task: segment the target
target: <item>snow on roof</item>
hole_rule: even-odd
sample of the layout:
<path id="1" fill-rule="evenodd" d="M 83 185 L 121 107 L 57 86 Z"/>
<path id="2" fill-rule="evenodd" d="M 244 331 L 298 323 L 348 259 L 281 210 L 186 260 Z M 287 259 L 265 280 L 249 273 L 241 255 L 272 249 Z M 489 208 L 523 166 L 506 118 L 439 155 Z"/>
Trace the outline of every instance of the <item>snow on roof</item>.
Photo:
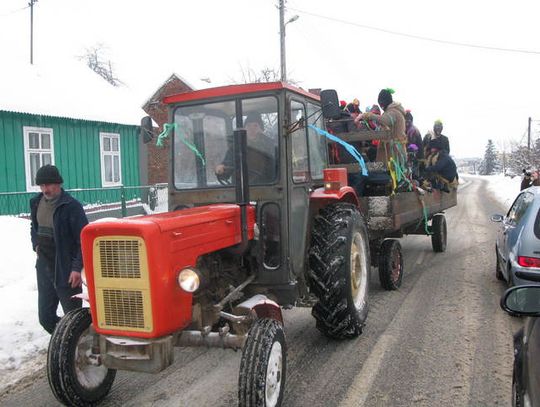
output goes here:
<path id="1" fill-rule="evenodd" d="M 122 86 L 114 87 L 94 72 L 92 72 L 83 62 L 75 60 L 71 61 L 55 61 L 55 65 L 17 65 L 7 63 L 0 67 L 0 110 L 60 117 L 133 125 L 138 125 L 145 113 L 140 107 L 142 101 L 135 98 L 134 93 L 129 88 Z"/>

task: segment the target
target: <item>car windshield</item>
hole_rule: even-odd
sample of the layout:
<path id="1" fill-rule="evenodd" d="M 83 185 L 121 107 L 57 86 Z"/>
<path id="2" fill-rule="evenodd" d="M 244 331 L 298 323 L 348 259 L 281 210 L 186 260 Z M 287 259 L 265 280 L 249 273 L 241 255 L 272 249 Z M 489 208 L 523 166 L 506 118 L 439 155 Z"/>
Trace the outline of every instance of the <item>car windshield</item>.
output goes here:
<path id="1" fill-rule="evenodd" d="M 275 183 L 278 172 L 278 118 L 277 99 L 273 97 L 243 99 L 240 104 L 242 123 L 236 123 L 238 114 L 236 100 L 217 102 L 177 108 L 174 115 L 174 121 L 176 125 L 174 139 L 174 184 L 177 189 L 206 188 L 226 186 L 234 184 L 235 165 L 233 150 L 233 132 L 236 128 L 245 127 L 247 134 L 247 158 L 249 182 L 255 185 Z"/>

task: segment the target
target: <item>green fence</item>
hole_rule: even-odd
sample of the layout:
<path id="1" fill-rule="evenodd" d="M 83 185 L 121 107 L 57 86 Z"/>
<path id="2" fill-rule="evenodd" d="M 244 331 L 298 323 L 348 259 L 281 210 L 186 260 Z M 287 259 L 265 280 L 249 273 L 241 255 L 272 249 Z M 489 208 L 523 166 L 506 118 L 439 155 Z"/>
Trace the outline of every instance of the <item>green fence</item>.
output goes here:
<path id="1" fill-rule="evenodd" d="M 139 186 L 79 189 L 66 190 L 82 204 L 90 220 L 106 217 L 122 217 L 161 212 L 166 212 L 168 203 L 167 184 L 154 184 L 156 185 Z M 30 215 L 29 200 L 37 194 L 33 192 L 10 192 L 8 193 L 0 193 L 0 215 L 20 216 L 25 217 Z"/>

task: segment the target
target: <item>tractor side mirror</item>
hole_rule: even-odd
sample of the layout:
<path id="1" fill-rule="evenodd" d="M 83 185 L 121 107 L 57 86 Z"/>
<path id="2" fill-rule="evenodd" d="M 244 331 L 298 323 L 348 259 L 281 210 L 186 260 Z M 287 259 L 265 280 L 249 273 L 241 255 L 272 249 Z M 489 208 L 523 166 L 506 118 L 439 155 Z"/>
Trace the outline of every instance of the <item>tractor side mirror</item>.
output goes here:
<path id="1" fill-rule="evenodd" d="M 150 116 L 146 116 L 141 119 L 140 133 L 140 137 L 142 138 L 144 144 L 146 144 L 152 141 L 154 135 L 153 134 L 153 129 L 152 120 Z"/>
<path id="2" fill-rule="evenodd" d="M 339 102 L 337 92 L 333 89 L 328 89 L 326 90 L 322 90 L 320 94 L 321 104 L 322 105 L 323 117 L 326 119 L 333 119 L 335 120 L 340 119 L 342 111 L 339 106 Z"/>

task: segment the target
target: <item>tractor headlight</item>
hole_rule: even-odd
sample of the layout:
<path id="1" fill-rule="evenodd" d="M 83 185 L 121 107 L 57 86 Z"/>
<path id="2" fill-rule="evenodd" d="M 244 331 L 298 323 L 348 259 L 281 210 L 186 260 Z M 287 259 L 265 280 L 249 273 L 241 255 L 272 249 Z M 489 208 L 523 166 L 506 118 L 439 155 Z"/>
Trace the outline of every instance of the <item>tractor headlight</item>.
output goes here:
<path id="1" fill-rule="evenodd" d="M 181 288 L 185 291 L 191 293 L 195 292 L 199 288 L 200 284 L 200 279 L 199 275 L 195 270 L 188 268 L 181 270 L 178 276 L 178 282 Z"/>

